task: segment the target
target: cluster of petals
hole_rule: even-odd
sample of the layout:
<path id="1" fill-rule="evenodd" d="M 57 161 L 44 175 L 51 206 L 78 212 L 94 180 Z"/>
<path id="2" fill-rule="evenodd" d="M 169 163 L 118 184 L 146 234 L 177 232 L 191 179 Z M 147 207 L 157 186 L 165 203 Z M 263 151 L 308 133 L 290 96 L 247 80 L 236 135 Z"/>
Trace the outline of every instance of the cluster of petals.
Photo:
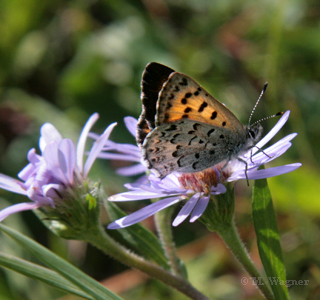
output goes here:
<path id="1" fill-rule="evenodd" d="M 57 129 L 51 123 L 46 123 L 40 128 L 41 136 L 39 142 L 39 146 L 41 151 L 41 155 L 37 154 L 35 149 L 30 149 L 27 156 L 29 163 L 18 174 L 19 179 L 12 178 L 0 173 L 0 188 L 16 193 L 27 196 L 32 202 L 19 203 L 6 208 L 0 211 L 0 221 L 12 214 L 21 211 L 35 209 L 44 206 L 49 206 L 54 207 L 54 200 L 61 196 L 67 188 L 76 188 L 77 184 L 81 184 L 87 175 L 103 146 L 106 142 L 113 128 L 116 124 L 112 123 L 94 143 L 85 163 L 83 161 L 84 151 L 87 138 L 90 130 L 99 117 L 98 113 L 94 113 L 89 119 L 85 125 L 80 136 L 76 148 L 72 140 L 68 139 L 63 139 Z"/>
<path id="2" fill-rule="evenodd" d="M 113 222 L 108 225 L 108 229 L 116 229 L 126 227 L 137 223 L 161 210 L 166 208 L 179 202 L 187 200 L 173 222 L 173 226 L 177 226 L 182 222 L 190 215 L 190 222 L 193 222 L 199 218 L 206 208 L 211 195 L 217 195 L 226 192 L 226 187 L 220 182 L 232 182 L 241 179 L 260 179 L 272 177 L 284 174 L 295 170 L 301 166 L 301 163 L 296 163 L 259 170 L 259 167 L 277 158 L 286 152 L 291 147 L 291 140 L 298 134 L 294 133 L 290 134 L 262 151 L 261 150 L 280 130 L 288 120 L 291 111 L 286 111 L 274 127 L 256 145 L 256 146 L 240 156 L 230 160 L 226 167 L 224 162 L 212 167 L 212 171 L 216 173 L 218 180 L 212 185 L 209 193 L 198 189 L 192 189 L 181 184 L 181 173 L 172 173 L 161 180 L 152 174 L 148 178 L 148 182 L 131 184 L 124 185 L 129 191 L 109 197 L 108 201 L 132 201 L 150 199 L 161 199 L 127 216 Z M 122 152 L 121 156 L 125 161 L 126 155 L 123 151 L 124 147 L 119 147 L 115 146 L 112 148 Z M 141 161 L 141 153 L 136 155 L 136 162 Z M 110 156 L 105 158 L 113 159 Z"/>
<path id="3" fill-rule="evenodd" d="M 99 158 L 132 162 L 134 162 L 134 164 L 130 166 L 120 168 L 116 169 L 118 174 L 124 176 L 130 176 L 144 174 L 147 170 L 146 166 L 142 162 L 142 156 L 140 148 L 137 145 L 120 143 L 116 143 L 110 140 L 108 140 L 105 144 L 102 150 L 98 155 Z M 137 123 L 138 121 L 134 117 L 128 116 L 124 118 L 124 122 L 128 130 L 134 138 L 136 135 Z M 98 134 L 90 133 L 90 137 L 94 138 L 94 139 L 98 138 Z"/>

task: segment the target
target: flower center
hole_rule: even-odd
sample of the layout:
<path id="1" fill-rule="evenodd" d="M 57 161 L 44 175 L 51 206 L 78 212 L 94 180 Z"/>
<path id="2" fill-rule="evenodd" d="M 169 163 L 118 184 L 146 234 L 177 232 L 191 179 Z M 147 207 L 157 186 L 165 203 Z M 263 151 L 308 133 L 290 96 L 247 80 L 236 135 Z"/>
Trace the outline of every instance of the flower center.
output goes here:
<path id="1" fill-rule="evenodd" d="M 211 188 L 213 185 L 217 185 L 219 181 L 219 173 L 217 173 L 213 168 L 209 168 L 203 171 L 192 173 L 182 173 L 180 177 L 179 178 L 180 183 L 187 189 L 194 190 L 192 191 L 198 192 L 202 192 L 206 194 L 206 195 L 210 194 Z"/>
<path id="2" fill-rule="evenodd" d="M 199 172 L 191 173 L 182 173 L 179 177 L 179 182 L 184 188 L 192 190 L 196 192 L 201 192 L 205 194 L 205 195 L 209 195 L 211 191 L 212 186 L 216 186 L 220 183 L 224 182 L 230 175 L 226 167 L 225 169 L 225 162 L 223 162 Z"/>

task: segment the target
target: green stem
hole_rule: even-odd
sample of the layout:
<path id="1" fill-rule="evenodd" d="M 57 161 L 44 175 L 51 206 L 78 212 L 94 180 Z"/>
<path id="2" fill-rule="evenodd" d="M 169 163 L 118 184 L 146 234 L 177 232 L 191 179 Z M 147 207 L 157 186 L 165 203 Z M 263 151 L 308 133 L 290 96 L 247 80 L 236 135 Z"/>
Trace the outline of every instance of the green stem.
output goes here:
<path id="1" fill-rule="evenodd" d="M 99 224 L 96 229 L 87 232 L 87 234 L 83 233 L 82 239 L 90 243 L 98 248 L 108 255 L 113 257 L 124 264 L 133 268 L 141 271 L 152 277 L 157 279 L 170 286 L 176 289 L 190 298 L 196 300 L 211 300 L 201 293 L 190 284 L 189 282 L 182 278 L 178 277 L 163 269 L 147 261 L 135 254 L 129 251 L 106 234 L 103 228 Z"/>
<path id="2" fill-rule="evenodd" d="M 172 274 L 177 276 L 184 277 L 185 273 L 181 266 L 180 260 L 177 255 L 175 244 L 173 238 L 171 220 L 172 214 L 174 210 L 174 207 L 170 207 L 163 211 L 159 211 L 155 216 L 155 222 L 156 226 L 163 249 L 167 258 L 169 262 Z"/>
<path id="3" fill-rule="evenodd" d="M 248 253 L 244 245 L 241 240 L 234 223 L 234 221 L 232 221 L 229 226 L 222 226 L 216 230 L 217 232 L 224 241 L 231 251 L 241 264 L 246 270 L 252 278 L 259 278 L 260 284 L 257 285 L 264 297 L 269 300 L 273 300 L 275 299 L 272 292 L 267 283 L 261 276 L 261 275 L 256 268 L 254 264 L 250 258 Z"/>

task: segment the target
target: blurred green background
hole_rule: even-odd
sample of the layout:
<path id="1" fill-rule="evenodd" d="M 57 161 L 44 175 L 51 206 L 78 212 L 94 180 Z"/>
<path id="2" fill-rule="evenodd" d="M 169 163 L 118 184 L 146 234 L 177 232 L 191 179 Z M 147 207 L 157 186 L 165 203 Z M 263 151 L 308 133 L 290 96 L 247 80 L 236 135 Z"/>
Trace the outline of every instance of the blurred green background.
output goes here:
<path id="1" fill-rule="evenodd" d="M 269 81 L 269 87 L 254 116 L 254 121 L 281 111 L 292 110 L 289 121 L 275 139 L 280 138 L 292 132 L 298 132 L 292 147 L 285 155 L 274 162 L 273 166 L 300 161 L 304 165 L 295 172 L 268 180 L 278 215 L 278 222 L 288 280 L 309 280 L 307 285 L 293 286 L 289 289 L 292 299 L 320 299 L 320 205 L 319 188 L 320 116 L 320 2 L 313 0 L 246 1 L 164 0 L 75 0 L 71 1 L 29 0 L 0 0 L 0 172 L 14 177 L 27 164 L 26 155 L 29 148 L 38 147 L 39 129 L 44 122 L 52 122 L 63 135 L 76 141 L 83 125 L 93 112 L 98 112 L 101 118 L 93 130 L 100 133 L 111 122 L 119 122 L 111 138 L 118 142 L 135 142 L 125 128 L 121 119 L 128 115 L 138 117 L 141 109 L 140 96 L 140 79 L 145 66 L 150 60 L 165 64 L 192 77 L 232 110 L 245 125 L 265 81 Z M 160 283 L 127 270 L 123 265 L 102 255 L 98 250 L 78 242 L 61 240 L 46 230 L 32 212 L 24 212 L 9 217 L 4 223 L 27 234 L 62 256 L 127 299 L 187 299 L 176 292 Z M 187 221 L 173 230 L 181 256 L 186 262 L 191 283 L 213 299 L 262 299 L 254 284 L 241 285 L 241 278 L 247 276 L 215 234 L 209 233 L 201 223 L 191 224 Z M 0 269 L 0 300 L 51 299 L 76 299 L 11 271 Z M 245 182 L 237 182 L 236 220 L 240 233 L 256 263 L 261 267 L 251 217 L 251 185 L 248 189 Z M 134 178 L 122 178 L 115 175 L 115 168 L 124 164 L 99 160 L 90 174 L 92 179 L 100 179 L 109 195 L 122 191 L 124 182 L 131 182 Z M 5 237 L 1 235 L 0 250 L 36 261 Z M 22 197 L 0 190 L 0 208 L 26 200 Z M 136 211 L 148 202 L 122 204 L 127 212 Z M 266 132 L 276 123 L 272 118 L 263 124 Z M 143 223 L 154 231 L 152 218 Z M 102 221 L 107 222 L 103 214 Z"/>

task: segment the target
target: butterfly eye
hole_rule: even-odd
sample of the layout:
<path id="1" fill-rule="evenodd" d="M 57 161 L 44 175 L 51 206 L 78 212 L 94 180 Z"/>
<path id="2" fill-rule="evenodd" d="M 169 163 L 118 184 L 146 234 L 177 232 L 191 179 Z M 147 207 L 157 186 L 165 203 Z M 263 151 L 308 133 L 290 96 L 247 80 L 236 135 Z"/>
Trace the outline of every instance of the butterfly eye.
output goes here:
<path id="1" fill-rule="evenodd" d="M 256 132 L 254 130 L 250 129 L 249 130 L 249 134 L 252 139 L 255 139 L 256 135 Z"/>
<path id="2" fill-rule="evenodd" d="M 259 123 L 258 125 L 252 128 L 253 127 L 247 128 L 247 134 L 248 138 L 254 141 L 255 141 L 259 140 L 262 133 L 262 127 Z"/>

